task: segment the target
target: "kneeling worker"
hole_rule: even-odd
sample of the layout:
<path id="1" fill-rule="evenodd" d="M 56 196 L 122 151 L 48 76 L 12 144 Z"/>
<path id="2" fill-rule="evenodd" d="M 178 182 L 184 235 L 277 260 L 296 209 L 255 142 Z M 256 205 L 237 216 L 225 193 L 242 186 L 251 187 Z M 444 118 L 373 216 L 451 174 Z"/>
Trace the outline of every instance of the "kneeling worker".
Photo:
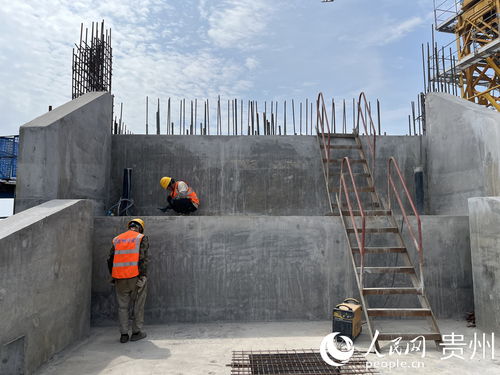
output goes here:
<path id="1" fill-rule="evenodd" d="M 124 232 L 113 239 L 113 245 L 110 252 L 108 260 L 108 267 L 115 285 L 118 308 L 118 313 L 121 333 L 120 342 L 125 344 L 129 339 L 129 304 L 133 303 L 133 320 L 131 341 L 136 341 L 146 337 L 146 333 L 142 330 L 144 321 L 144 309 L 147 292 L 147 274 L 148 252 L 149 245 L 147 237 L 143 234 L 144 230 L 144 221 L 138 218 L 128 222 L 128 231 Z"/>
<path id="2" fill-rule="evenodd" d="M 199 200 L 193 189 L 184 181 L 177 181 L 170 177 L 164 177 L 159 181 L 162 188 L 169 191 L 170 193 L 167 199 L 169 206 L 159 209 L 164 212 L 171 207 L 176 213 L 188 214 L 196 211 L 199 206 Z"/>

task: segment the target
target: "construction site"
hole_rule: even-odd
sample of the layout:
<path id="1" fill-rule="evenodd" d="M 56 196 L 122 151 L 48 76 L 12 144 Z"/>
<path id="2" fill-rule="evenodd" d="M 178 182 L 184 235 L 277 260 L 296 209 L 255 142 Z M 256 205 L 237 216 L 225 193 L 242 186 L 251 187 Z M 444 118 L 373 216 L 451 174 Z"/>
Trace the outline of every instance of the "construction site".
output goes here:
<path id="1" fill-rule="evenodd" d="M 123 106 L 115 102 L 112 89 L 113 63 L 112 34 L 103 21 L 82 26 L 72 54 L 72 99 L 20 126 L 18 134 L 0 137 L 0 198 L 14 198 L 14 214 L 0 220 L 0 375 L 132 374 L 289 375 L 364 374 L 500 374 L 500 281 L 500 0 L 435 0 L 432 40 L 420 47 L 424 88 L 412 105 L 405 135 L 388 135 L 381 129 L 381 103 L 364 92 L 340 102 L 319 92 L 314 99 L 263 102 L 230 98 L 159 100 L 146 98 L 145 134 L 135 134 L 122 118 Z M 144 312 L 146 337 L 137 342 L 119 343 L 117 298 L 107 261 L 114 241 L 138 217 L 143 221 L 142 229 L 149 242 L 148 290 Z M 187 181 L 200 199 L 195 212 L 183 215 L 162 207 L 168 198 L 159 181 L 166 175 Z M 444 46 L 437 44 L 434 33 L 447 33 L 454 42 Z M 157 107 L 155 118 L 148 118 L 147 106 Z"/>

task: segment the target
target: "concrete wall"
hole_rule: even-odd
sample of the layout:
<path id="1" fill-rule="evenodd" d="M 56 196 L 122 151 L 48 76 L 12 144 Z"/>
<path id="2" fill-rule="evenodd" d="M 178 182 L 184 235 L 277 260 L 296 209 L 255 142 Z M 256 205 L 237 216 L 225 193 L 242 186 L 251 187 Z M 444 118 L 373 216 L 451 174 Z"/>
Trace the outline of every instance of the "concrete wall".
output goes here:
<path id="1" fill-rule="evenodd" d="M 323 215 L 329 211 L 328 200 L 318 145 L 316 137 L 250 136 L 233 137 L 223 136 L 198 136 L 118 135 L 113 137 L 112 144 L 111 199 L 109 206 L 117 201 L 121 196 L 123 168 L 133 168 L 132 194 L 135 201 L 136 215 L 156 215 L 161 214 L 156 208 L 166 204 L 166 194 L 159 184 L 161 176 L 170 176 L 187 181 L 197 193 L 201 202 L 197 215 Z"/>
<path id="2" fill-rule="evenodd" d="M 137 215 L 158 215 L 156 208 L 165 203 L 165 194 L 158 184 L 160 176 L 167 175 L 179 177 L 189 182 L 197 192 L 202 202 L 198 215 L 325 215 L 328 211 L 328 203 L 317 141 L 315 137 L 278 137 L 156 136 L 119 135 L 113 137 L 113 164 L 109 207 L 120 198 L 122 186 L 123 168 L 133 167 L 133 195 Z M 387 189 L 387 159 L 392 156 L 396 157 L 412 194 L 414 194 L 414 168 L 424 163 L 421 159 L 421 137 L 385 136 L 377 138 L 376 177 L 376 189 L 385 201 Z M 367 157 L 369 152 L 365 137 L 361 137 Z"/>
<path id="3" fill-rule="evenodd" d="M 421 216 L 423 239 L 425 286 L 427 295 L 432 308 L 439 318 L 464 319 L 465 312 L 472 312 L 474 308 L 473 285 L 471 263 L 469 228 L 469 221 L 467 216 Z M 417 259 L 411 243 L 406 236 L 405 241 L 411 254 Z M 405 235 L 407 230 L 402 231 Z"/>
<path id="4" fill-rule="evenodd" d="M 329 319 L 332 308 L 346 297 L 357 295 L 350 259 L 346 250 L 345 234 L 339 217 L 280 217 L 222 216 L 218 217 L 146 217 L 146 230 L 151 246 L 150 290 L 146 307 L 147 323 L 184 322 L 279 320 L 290 319 Z M 426 283 L 431 303 L 439 317 L 461 318 L 472 306 L 472 285 L 470 263 L 467 256 L 469 249 L 467 217 L 430 217 L 424 216 L 426 272 Z M 116 304 L 106 265 L 112 238 L 124 230 L 128 218 L 98 217 L 95 221 L 96 230 L 93 261 L 92 316 L 94 324 L 104 324 L 116 319 Z"/>
<path id="5" fill-rule="evenodd" d="M 387 200 L 387 179 L 388 159 L 394 156 L 403 174 L 406 183 L 414 201 L 415 201 L 415 192 L 414 169 L 419 166 L 423 166 L 425 161 L 425 153 L 422 142 L 422 137 L 412 136 L 378 136 L 376 140 L 375 184 L 376 189 L 384 204 Z M 361 138 L 365 154 L 371 164 L 370 149 L 368 145 L 367 137 L 363 136 Z M 405 207 L 408 211 L 410 207 L 404 199 Z"/>
<path id="6" fill-rule="evenodd" d="M 79 340 L 88 333 L 90 326 L 90 307 L 91 267 L 93 224 L 92 204 L 88 201 L 66 200 L 53 200 L 3 220 L 0 229 L 0 374 L 30 374 L 44 362 L 69 345 Z"/>
<path id="7" fill-rule="evenodd" d="M 19 150 L 15 208 L 16 213 L 52 199 L 90 199 L 94 202 L 96 213 L 103 213 L 105 202 L 107 201 L 110 161 L 112 98 L 109 93 L 95 93 L 88 93 L 49 112 L 20 127 L 20 146 Z"/>
<path id="8" fill-rule="evenodd" d="M 474 297 L 476 322 L 479 328 L 486 332 L 500 332 L 500 233 L 500 197 L 485 198 L 472 198 L 468 200 L 470 216 L 471 249 L 472 265 L 474 285 Z"/>
<path id="9" fill-rule="evenodd" d="M 254 217 L 248 216 L 226 217 L 146 217 L 146 231 L 150 239 L 151 249 L 150 287 L 146 310 L 148 323 L 181 322 L 281 320 L 294 319 L 328 319 L 331 306 L 347 294 L 352 295 L 355 289 L 353 278 L 349 277 L 350 261 L 345 250 L 345 234 L 340 231 L 340 223 L 331 218 L 317 217 Z M 127 218 L 110 218 L 98 217 L 94 223 L 99 233 L 94 244 L 93 320 L 97 322 L 116 317 L 116 307 L 112 289 L 108 282 L 106 263 L 112 237 L 121 232 L 126 224 Z"/>
<path id="10" fill-rule="evenodd" d="M 427 130 L 427 170 L 429 206 L 427 211 L 431 214 L 467 215 L 467 198 L 482 196 L 500 196 L 500 150 L 498 146 L 500 142 L 500 113 L 447 94 L 435 93 L 426 95 Z"/>

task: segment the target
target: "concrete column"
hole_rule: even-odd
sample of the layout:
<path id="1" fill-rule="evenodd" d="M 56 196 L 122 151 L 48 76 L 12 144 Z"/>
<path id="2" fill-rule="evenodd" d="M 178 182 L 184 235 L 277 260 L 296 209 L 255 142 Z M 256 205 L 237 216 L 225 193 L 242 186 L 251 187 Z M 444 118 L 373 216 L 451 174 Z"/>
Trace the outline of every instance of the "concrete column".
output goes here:
<path id="1" fill-rule="evenodd" d="M 474 300 L 476 320 L 477 326 L 487 333 L 492 332 L 500 332 L 500 281 L 500 197 L 480 197 L 468 199 L 471 248 L 471 256 L 472 260 Z"/>

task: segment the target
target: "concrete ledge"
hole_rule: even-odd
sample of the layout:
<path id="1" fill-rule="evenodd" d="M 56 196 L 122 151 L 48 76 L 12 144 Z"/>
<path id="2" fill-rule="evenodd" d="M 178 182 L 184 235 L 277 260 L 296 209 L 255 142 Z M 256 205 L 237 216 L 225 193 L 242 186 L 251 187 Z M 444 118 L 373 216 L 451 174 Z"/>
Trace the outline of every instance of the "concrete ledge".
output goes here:
<path id="1" fill-rule="evenodd" d="M 23 127 L 27 128 L 46 127 L 54 124 L 70 114 L 75 111 L 97 99 L 102 96 L 107 94 L 103 92 L 89 92 L 54 109 L 42 115 L 23 125 Z"/>
<path id="2" fill-rule="evenodd" d="M 91 246 L 91 240 L 93 225 L 92 202 L 81 200 L 53 200 L 5 219 L 0 227 L 0 374 L 32 373 L 43 363 L 57 353 L 87 334 L 90 327 Z"/>

